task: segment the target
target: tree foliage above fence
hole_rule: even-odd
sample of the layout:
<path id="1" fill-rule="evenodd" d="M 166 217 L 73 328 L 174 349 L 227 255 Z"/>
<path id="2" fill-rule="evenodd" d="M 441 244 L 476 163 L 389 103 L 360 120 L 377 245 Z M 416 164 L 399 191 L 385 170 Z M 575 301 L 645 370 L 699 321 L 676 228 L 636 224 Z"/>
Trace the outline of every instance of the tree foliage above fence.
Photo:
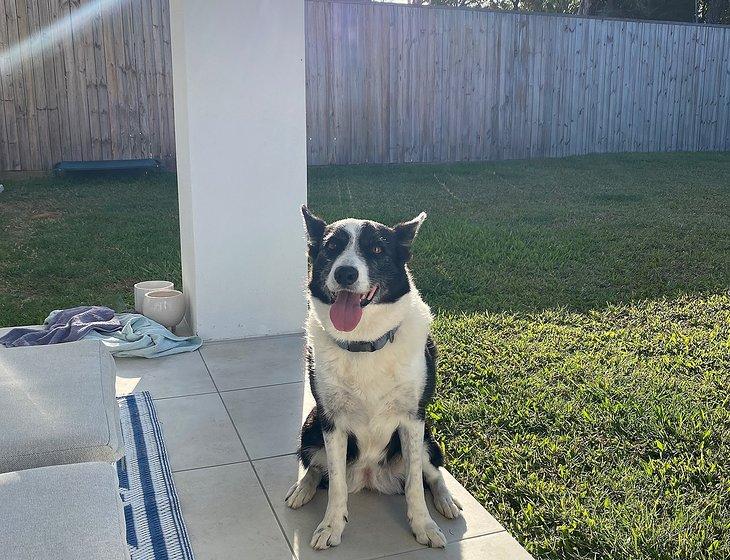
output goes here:
<path id="1" fill-rule="evenodd" d="M 504 10 L 540 12 L 552 12 L 617 18 L 693 22 L 730 24 L 730 0 L 429 0 L 413 0 L 409 3 L 422 5 L 426 4 Z"/>

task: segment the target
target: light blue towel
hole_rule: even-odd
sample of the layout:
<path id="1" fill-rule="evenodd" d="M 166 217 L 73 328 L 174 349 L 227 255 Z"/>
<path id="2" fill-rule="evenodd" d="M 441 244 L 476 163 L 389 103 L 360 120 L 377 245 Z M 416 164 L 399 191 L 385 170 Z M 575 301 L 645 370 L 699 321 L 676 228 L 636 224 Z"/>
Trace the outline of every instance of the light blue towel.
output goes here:
<path id="1" fill-rule="evenodd" d="M 91 331 L 83 338 L 101 340 L 114 357 L 136 357 L 155 358 L 185 352 L 195 351 L 203 344 L 199 336 L 183 337 L 177 336 L 158 323 L 142 315 L 127 313 L 123 313 L 116 316 L 122 325 L 122 330 L 111 333 L 103 333 L 95 331 Z"/>

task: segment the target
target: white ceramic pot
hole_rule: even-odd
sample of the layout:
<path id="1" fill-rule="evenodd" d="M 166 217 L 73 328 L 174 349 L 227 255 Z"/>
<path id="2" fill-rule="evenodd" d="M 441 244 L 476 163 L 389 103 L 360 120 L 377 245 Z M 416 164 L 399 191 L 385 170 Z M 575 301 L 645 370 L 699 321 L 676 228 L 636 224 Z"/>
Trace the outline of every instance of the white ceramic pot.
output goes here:
<path id="1" fill-rule="evenodd" d="M 155 281 L 145 281 L 134 284 L 134 291 L 135 311 L 138 313 L 143 313 L 143 309 L 144 295 L 150 291 L 164 289 L 174 289 L 174 282 L 154 280 Z"/>
<path id="2" fill-rule="evenodd" d="M 184 316 L 186 307 L 185 300 L 183 293 L 177 290 L 171 289 L 148 291 L 144 296 L 143 309 L 143 314 L 150 319 L 157 322 L 170 329 L 171 329 L 180 323 Z"/>

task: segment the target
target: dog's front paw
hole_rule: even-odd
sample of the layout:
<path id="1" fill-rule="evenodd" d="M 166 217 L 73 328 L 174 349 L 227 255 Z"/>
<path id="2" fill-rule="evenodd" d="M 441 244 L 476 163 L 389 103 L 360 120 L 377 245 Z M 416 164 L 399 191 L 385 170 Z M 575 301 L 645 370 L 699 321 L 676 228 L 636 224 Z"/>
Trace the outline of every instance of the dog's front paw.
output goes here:
<path id="1" fill-rule="evenodd" d="M 315 550 L 322 550 L 339 545 L 341 541 L 341 536 L 347 521 L 347 514 L 339 516 L 334 516 L 330 518 L 326 516 L 318 526 L 314 532 L 310 544 Z"/>
<path id="2" fill-rule="evenodd" d="M 285 498 L 286 505 L 293 509 L 297 509 L 310 501 L 314 496 L 317 489 L 317 485 L 313 484 L 306 479 L 302 479 L 293 485 L 289 490 Z"/>
<path id="3" fill-rule="evenodd" d="M 446 544 L 446 538 L 436 523 L 430 518 L 430 517 L 426 517 L 419 521 L 411 521 L 411 527 L 414 535 L 417 541 L 421 544 L 436 548 L 444 548 Z"/>

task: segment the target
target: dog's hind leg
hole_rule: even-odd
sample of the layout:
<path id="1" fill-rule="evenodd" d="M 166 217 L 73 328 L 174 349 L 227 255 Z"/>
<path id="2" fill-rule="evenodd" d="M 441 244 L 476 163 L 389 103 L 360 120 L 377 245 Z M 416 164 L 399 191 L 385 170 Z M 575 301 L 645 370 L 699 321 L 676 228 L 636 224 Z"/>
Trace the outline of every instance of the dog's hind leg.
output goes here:
<path id="1" fill-rule="evenodd" d="M 322 478 L 322 473 L 316 466 L 310 465 L 301 479 L 290 488 L 285 498 L 286 505 L 293 509 L 297 509 L 310 501 L 314 496 L 317 490 L 319 484 Z"/>
<path id="2" fill-rule="evenodd" d="M 432 438 L 430 433 L 427 432 L 424 441 L 423 473 L 425 481 L 431 492 L 435 508 L 445 517 L 449 519 L 454 519 L 461 515 L 462 505 L 451 494 L 446 485 L 440 468 L 443 463 L 443 456 L 439 447 Z"/>
<path id="3" fill-rule="evenodd" d="M 449 519 L 458 518 L 461 514 L 462 507 L 458 500 L 452 496 L 445 483 L 442 473 L 439 468 L 428 462 L 425 456 L 423 470 L 424 478 L 429 487 L 432 495 L 435 508 L 445 517 Z"/>
<path id="4" fill-rule="evenodd" d="M 326 470 L 326 455 L 320 421 L 316 405 L 310 412 L 302 428 L 300 446 L 297 453 L 306 473 L 289 490 L 285 498 L 286 504 L 293 509 L 298 509 L 313 498 Z"/>

